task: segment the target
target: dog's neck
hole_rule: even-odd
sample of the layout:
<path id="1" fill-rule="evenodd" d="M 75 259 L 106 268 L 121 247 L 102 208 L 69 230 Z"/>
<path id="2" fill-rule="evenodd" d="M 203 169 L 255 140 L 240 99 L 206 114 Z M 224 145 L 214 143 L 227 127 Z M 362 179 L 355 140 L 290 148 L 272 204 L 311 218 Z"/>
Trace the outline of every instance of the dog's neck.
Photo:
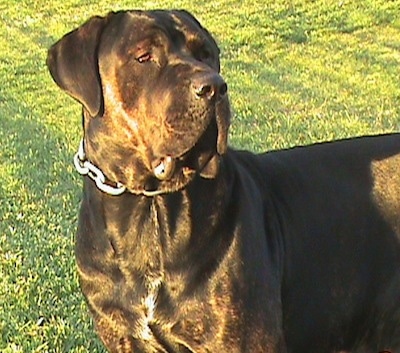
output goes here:
<path id="1" fill-rule="evenodd" d="M 230 239 L 224 239 L 225 232 L 219 228 L 223 224 L 222 219 L 228 216 L 220 210 L 229 210 L 228 204 L 230 197 L 231 181 L 227 178 L 227 174 L 222 167 L 217 179 L 208 180 L 198 177 L 184 189 L 178 192 L 150 197 L 125 193 L 119 196 L 111 196 L 101 192 L 90 179 L 85 178 L 85 195 L 82 209 L 92 209 L 88 222 L 88 230 L 100 245 L 98 246 L 107 248 L 108 256 L 112 258 L 124 278 L 141 278 L 147 290 L 158 287 L 161 282 L 167 281 L 177 292 L 177 296 L 200 285 L 202 276 L 211 277 L 214 269 L 212 263 L 216 267 L 229 243 Z M 124 263 L 129 263 L 129 267 L 124 268 Z M 77 248 L 79 258 L 79 242 Z M 192 264 L 198 264 L 195 269 Z M 221 218 L 214 218 L 216 214 Z M 185 282 L 185 289 L 181 286 Z"/>
<path id="2" fill-rule="evenodd" d="M 135 338 L 148 342 L 155 342 L 154 324 L 167 336 L 174 325 L 182 320 L 181 313 L 198 293 L 203 293 L 213 283 L 212 278 L 220 276 L 220 266 L 232 246 L 234 234 L 231 229 L 224 229 L 230 222 L 225 221 L 231 214 L 230 195 L 232 186 L 227 175 L 222 171 L 216 179 L 209 180 L 198 177 L 184 189 L 174 193 L 149 197 L 127 193 L 117 196 L 111 196 L 100 191 L 92 180 L 86 177 L 80 218 L 82 220 L 76 243 L 76 254 L 82 289 L 89 294 L 93 289 L 93 273 L 99 275 L 104 272 L 108 274 L 108 280 L 111 285 L 108 296 L 113 298 L 113 307 L 125 306 L 129 302 L 129 308 L 134 314 L 129 325 Z M 88 304 L 95 311 L 98 303 L 94 300 Z"/>

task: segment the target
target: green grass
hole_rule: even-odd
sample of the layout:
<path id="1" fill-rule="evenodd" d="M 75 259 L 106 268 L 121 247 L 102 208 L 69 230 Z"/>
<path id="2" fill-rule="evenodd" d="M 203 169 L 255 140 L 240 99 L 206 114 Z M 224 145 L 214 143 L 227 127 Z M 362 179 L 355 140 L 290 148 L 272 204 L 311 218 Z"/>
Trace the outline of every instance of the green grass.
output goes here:
<path id="1" fill-rule="evenodd" d="M 58 38 L 81 23 L 89 16 L 123 8 L 185 8 L 193 12 L 216 37 L 222 49 L 222 71 L 229 85 L 234 114 L 231 132 L 231 145 L 259 151 L 358 135 L 400 130 L 400 0 L 332 1 L 328 0 L 302 1 L 243 0 L 151 1 L 102 1 L 94 5 L 92 1 L 75 0 L 51 1 L 1 0 L 0 5 L 0 320 L 0 352 L 104 352 L 93 333 L 90 320 L 78 286 L 73 255 L 73 240 L 80 197 L 80 179 L 73 170 L 71 159 L 80 138 L 80 107 L 58 89 L 52 81 L 45 67 L 46 50 Z"/>

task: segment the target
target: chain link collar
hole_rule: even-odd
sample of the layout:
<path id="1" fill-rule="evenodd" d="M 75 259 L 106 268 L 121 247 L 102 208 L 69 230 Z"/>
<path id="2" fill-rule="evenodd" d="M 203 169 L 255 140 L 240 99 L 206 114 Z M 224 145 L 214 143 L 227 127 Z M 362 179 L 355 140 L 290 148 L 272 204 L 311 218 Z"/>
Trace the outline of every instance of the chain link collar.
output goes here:
<path id="1" fill-rule="evenodd" d="M 126 191 L 128 191 L 125 186 L 118 182 L 117 181 L 116 186 L 106 184 L 106 178 L 103 172 L 97 167 L 87 160 L 86 155 L 84 149 L 84 142 L 82 138 L 78 150 L 73 159 L 75 167 L 79 174 L 86 175 L 92 179 L 95 183 L 98 189 L 105 193 L 111 195 L 116 196 L 120 195 Z M 143 190 L 138 193 L 148 197 L 151 197 L 166 193 L 162 190 Z"/>
<path id="2" fill-rule="evenodd" d="M 95 183 L 99 190 L 106 193 L 111 195 L 116 196 L 120 195 L 126 191 L 126 187 L 119 183 L 117 183 L 115 187 L 110 185 L 106 184 L 106 179 L 104 173 L 98 168 L 86 159 L 86 155 L 84 149 L 83 138 L 80 142 L 78 151 L 74 157 L 74 163 L 75 167 L 79 174 L 89 176 Z"/>

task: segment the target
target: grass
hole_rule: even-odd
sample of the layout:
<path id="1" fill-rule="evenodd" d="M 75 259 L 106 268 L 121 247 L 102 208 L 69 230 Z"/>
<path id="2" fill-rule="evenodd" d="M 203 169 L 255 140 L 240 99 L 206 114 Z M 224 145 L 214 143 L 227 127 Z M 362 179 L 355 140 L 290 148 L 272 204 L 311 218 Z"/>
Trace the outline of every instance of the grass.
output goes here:
<path id="1" fill-rule="evenodd" d="M 80 179 L 73 170 L 71 159 L 80 138 L 80 108 L 54 85 L 45 67 L 46 49 L 57 39 L 92 15 L 124 8 L 185 8 L 193 12 L 216 37 L 222 49 L 222 71 L 229 85 L 234 115 L 231 133 L 231 145 L 258 151 L 347 137 L 400 130 L 400 91 L 399 76 L 400 54 L 400 0 L 335 1 L 327 0 L 306 1 L 198 0 L 194 6 L 189 0 L 169 1 L 103 1 L 96 3 L 85 0 L 43 1 L 10 0 L 0 2 L 0 201 L 0 351 L 5 353 L 18 352 L 104 352 L 95 336 L 77 282 L 73 254 L 73 240 L 80 197 Z"/>

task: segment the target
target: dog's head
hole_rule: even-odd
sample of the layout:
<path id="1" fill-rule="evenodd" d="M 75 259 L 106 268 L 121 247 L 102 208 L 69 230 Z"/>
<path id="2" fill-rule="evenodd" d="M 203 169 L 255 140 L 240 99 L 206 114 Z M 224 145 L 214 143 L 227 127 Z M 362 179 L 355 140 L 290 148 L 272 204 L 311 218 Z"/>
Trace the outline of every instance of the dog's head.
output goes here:
<path id="1" fill-rule="evenodd" d="M 226 84 L 220 75 L 219 50 L 213 38 L 192 15 L 185 11 L 158 11 L 134 11 L 111 13 L 104 17 L 93 17 L 80 27 L 66 35 L 49 49 L 47 64 L 52 76 L 58 85 L 83 105 L 84 119 L 85 149 L 89 160 L 100 168 L 110 180 L 125 185 L 132 193 L 140 193 L 144 190 L 159 189 L 166 192 L 179 190 L 185 186 L 198 174 L 208 178 L 214 178 L 218 171 L 219 156 L 226 151 L 230 113 Z"/>

